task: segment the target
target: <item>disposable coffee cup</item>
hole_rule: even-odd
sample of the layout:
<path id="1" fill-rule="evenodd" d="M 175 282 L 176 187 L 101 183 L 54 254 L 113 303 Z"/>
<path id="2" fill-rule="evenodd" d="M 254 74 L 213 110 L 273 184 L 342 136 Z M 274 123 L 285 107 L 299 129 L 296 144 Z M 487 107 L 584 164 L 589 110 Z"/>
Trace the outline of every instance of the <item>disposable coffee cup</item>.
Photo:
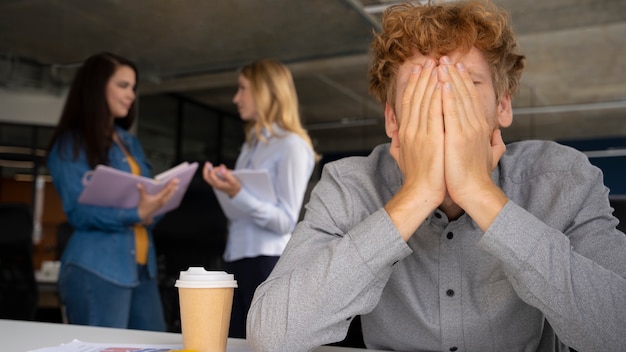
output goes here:
<path id="1" fill-rule="evenodd" d="M 174 285 L 178 288 L 179 295 L 181 322 L 184 349 L 202 352 L 224 352 L 226 349 L 234 289 L 238 285 L 233 275 L 222 271 L 207 271 L 202 267 L 191 267 L 187 270 L 180 272 L 179 278 Z"/>

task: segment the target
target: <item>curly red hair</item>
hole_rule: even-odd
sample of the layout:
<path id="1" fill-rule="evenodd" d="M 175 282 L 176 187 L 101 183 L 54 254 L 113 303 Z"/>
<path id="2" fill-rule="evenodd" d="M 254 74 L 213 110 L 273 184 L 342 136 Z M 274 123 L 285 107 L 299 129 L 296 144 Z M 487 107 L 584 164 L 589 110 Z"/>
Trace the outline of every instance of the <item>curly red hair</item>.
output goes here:
<path id="1" fill-rule="evenodd" d="M 424 5 L 416 5 L 409 3 L 392 6 L 385 10 L 382 19 L 382 29 L 380 33 L 375 33 L 371 46 L 373 56 L 369 66 L 370 92 L 381 104 L 395 101 L 395 81 L 399 66 L 412 56 L 415 51 L 425 56 L 431 55 L 438 57 L 457 50 L 467 51 L 473 46 L 480 50 L 486 59 L 490 68 L 498 102 L 504 94 L 514 95 L 518 88 L 526 57 L 518 53 L 517 40 L 511 27 L 509 13 L 503 9 L 488 1 L 476 1 L 432 3 Z"/>

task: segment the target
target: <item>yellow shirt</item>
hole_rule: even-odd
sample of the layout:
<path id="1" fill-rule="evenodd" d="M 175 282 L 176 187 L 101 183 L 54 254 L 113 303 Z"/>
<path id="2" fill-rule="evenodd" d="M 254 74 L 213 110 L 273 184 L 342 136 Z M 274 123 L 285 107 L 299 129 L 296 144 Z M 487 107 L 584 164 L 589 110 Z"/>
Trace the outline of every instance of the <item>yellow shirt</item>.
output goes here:
<path id="1" fill-rule="evenodd" d="M 135 236 L 135 241 L 136 261 L 138 264 L 145 265 L 148 259 L 148 246 L 149 248 L 148 234 L 146 229 L 142 224 L 137 224 L 134 226 Z M 123 150 L 126 156 L 131 169 L 131 173 L 135 175 L 140 175 L 141 173 L 140 168 L 135 159 L 122 147 L 121 149 Z"/>

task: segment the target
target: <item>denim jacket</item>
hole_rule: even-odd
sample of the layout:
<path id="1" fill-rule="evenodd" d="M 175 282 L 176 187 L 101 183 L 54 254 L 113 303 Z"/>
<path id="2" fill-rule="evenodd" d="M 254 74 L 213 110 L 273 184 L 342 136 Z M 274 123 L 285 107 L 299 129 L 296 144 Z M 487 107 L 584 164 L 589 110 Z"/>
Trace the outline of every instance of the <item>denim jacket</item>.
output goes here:
<path id="1" fill-rule="evenodd" d="M 59 138 L 48 155 L 47 165 L 56 189 L 61 198 L 64 211 L 74 230 L 61 258 L 62 265 L 72 264 L 91 272 L 117 285 L 132 287 L 138 284 L 138 273 L 135 255 L 135 238 L 133 225 L 140 222 L 137 208 L 126 209 L 78 204 L 78 199 L 84 187 L 82 181 L 83 175 L 90 170 L 84 150 L 80 151 L 77 159 L 73 159 L 73 137 L 69 133 Z M 140 166 L 142 176 L 151 177 L 151 167 L 148 163 L 138 139 L 122 128 L 116 127 L 116 133 Z M 113 143 L 108 153 L 110 167 L 130 172 L 130 166 L 124 153 L 117 144 Z M 147 266 L 150 277 L 155 278 L 157 270 L 155 249 L 151 228 L 148 226 L 149 245 L 148 262 Z M 60 143 L 61 139 L 65 139 L 65 143 Z"/>

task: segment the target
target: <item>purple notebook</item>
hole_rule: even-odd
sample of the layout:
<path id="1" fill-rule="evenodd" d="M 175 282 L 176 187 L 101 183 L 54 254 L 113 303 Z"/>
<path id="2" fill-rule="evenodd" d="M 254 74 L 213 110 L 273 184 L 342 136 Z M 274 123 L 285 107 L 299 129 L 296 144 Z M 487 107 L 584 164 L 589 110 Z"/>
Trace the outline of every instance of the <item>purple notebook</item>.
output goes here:
<path id="1" fill-rule="evenodd" d="M 177 191 L 163 207 L 154 214 L 159 215 L 174 209 L 179 206 L 198 166 L 197 162 L 192 163 L 184 162 L 158 175 L 153 179 L 133 174 L 103 165 L 99 165 L 92 171 L 85 173 L 82 181 L 85 188 L 79 197 L 78 202 L 84 204 L 100 206 L 124 208 L 132 208 L 137 206 L 139 201 L 139 192 L 137 188 L 137 183 L 142 183 L 148 195 L 159 192 L 172 178 L 178 178 L 180 182 Z"/>

